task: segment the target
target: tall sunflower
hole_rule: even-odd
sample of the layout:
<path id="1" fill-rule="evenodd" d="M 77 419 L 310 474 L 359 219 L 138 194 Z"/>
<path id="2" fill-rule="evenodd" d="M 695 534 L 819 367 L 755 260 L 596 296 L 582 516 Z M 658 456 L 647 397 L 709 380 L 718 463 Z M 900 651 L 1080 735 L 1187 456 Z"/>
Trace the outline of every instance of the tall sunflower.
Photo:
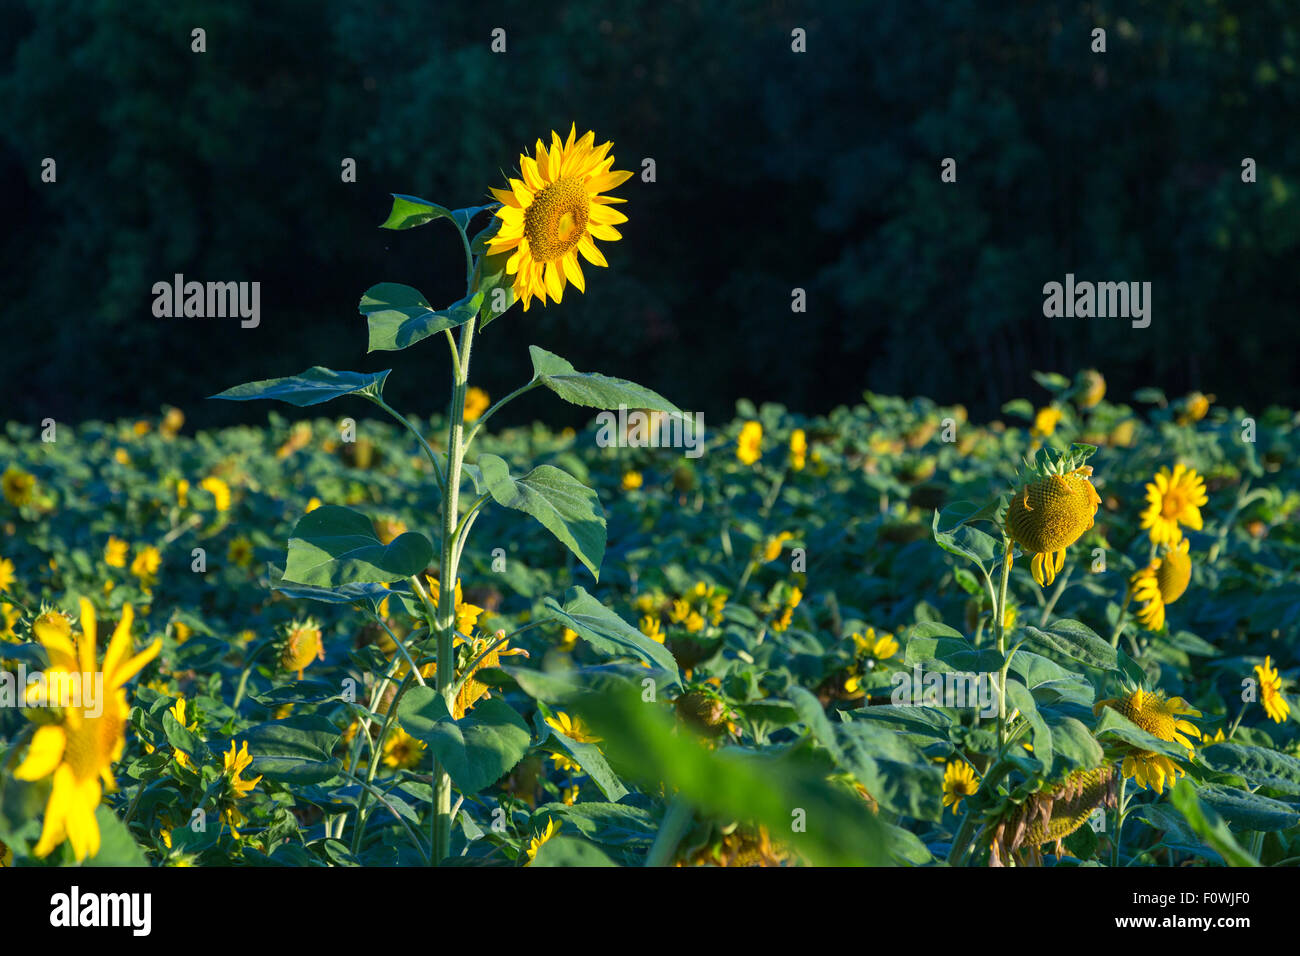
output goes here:
<path id="1" fill-rule="evenodd" d="M 37 728 L 26 758 L 13 775 L 19 780 L 36 781 L 52 775 L 53 785 L 47 805 L 41 836 L 33 852 L 43 858 L 68 839 L 78 862 L 99 852 L 100 833 L 95 814 L 105 788 L 115 788 L 112 766 L 122 756 L 129 707 L 124 685 L 159 653 L 163 642 L 157 638 L 149 647 L 132 657 L 132 607 L 124 604 L 121 617 L 97 672 L 97 625 L 93 606 L 84 597 L 80 603 L 81 634 L 74 637 L 69 621 L 60 615 L 42 615 L 32 627 L 51 662 L 35 690 L 56 687 L 82 691 L 67 700 L 71 704 L 53 712 L 62 716 Z M 100 699 L 82 684 L 98 672 L 104 676 Z"/>
<path id="2" fill-rule="evenodd" d="M 593 240 L 616 241 L 622 237 L 615 226 L 628 220 L 625 216 L 609 206 L 626 200 L 602 194 L 632 177 L 631 171 L 613 171 L 614 156 L 607 156 L 612 141 L 596 147 L 592 130 L 577 139 L 574 125 L 565 142 L 552 130 L 550 150 L 538 138 L 534 156 L 520 155 L 521 179 L 509 178 L 509 189 L 490 189 L 491 194 L 503 204 L 494 214 L 502 223 L 487 249 L 492 254 L 513 250 L 505 270 L 515 277 L 513 289 L 527 311 L 535 295 L 545 305 L 548 296 L 558 304 L 568 281 L 585 292 L 585 280 L 578 259 L 579 254 L 592 265 L 607 267 L 607 262 Z"/>
<path id="3" fill-rule="evenodd" d="M 1184 539 L 1168 549 L 1162 557 L 1153 559 L 1148 565 L 1133 575 L 1131 585 L 1134 599 L 1144 604 L 1138 611 L 1138 619 L 1147 630 L 1158 631 L 1163 629 L 1165 622 L 1165 608 L 1180 598 L 1190 582 L 1191 570 L 1188 541 Z"/>
<path id="4" fill-rule="evenodd" d="M 1165 698 L 1164 692 L 1143 690 L 1139 687 L 1125 693 L 1122 697 L 1102 700 L 1094 705 L 1094 713 L 1099 713 L 1103 707 L 1110 707 L 1152 735 L 1162 740 L 1177 743 L 1186 748 L 1190 757 L 1195 752 L 1189 736 L 1198 738 L 1202 735 L 1195 725 L 1181 718 L 1185 715 L 1200 716 L 1200 712 L 1193 708 L 1181 697 Z M 1166 780 L 1172 785 L 1183 772 L 1169 756 L 1147 751 L 1135 750 L 1124 757 L 1121 769 L 1124 776 L 1134 779 L 1139 786 L 1152 788 L 1161 794 Z"/>
<path id="5" fill-rule="evenodd" d="M 1199 508 L 1208 502 L 1204 481 L 1197 471 L 1180 463 L 1171 470 L 1163 468 L 1155 475 L 1154 482 L 1146 485 L 1148 506 L 1141 514 L 1141 528 L 1148 530 L 1153 544 L 1174 545 L 1182 539 L 1181 524 L 1198 531 L 1202 528 L 1202 518 Z"/>

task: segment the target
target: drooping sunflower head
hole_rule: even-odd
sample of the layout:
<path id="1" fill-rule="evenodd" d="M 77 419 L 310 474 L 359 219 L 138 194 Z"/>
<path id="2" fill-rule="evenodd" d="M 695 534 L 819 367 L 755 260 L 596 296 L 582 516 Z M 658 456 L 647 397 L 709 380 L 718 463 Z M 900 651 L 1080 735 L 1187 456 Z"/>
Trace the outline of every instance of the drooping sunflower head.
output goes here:
<path id="1" fill-rule="evenodd" d="M 1203 527 L 1200 507 L 1208 503 L 1204 480 L 1194 469 L 1178 463 L 1172 471 L 1163 467 L 1146 487 L 1148 505 L 1141 515 L 1141 528 L 1148 530 L 1152 542 L 1157 545 L 1174 545 L 1183 538 L 1181 524 L 1198 531 Z"/>
<path id="2" fill-rule="evenodd" d="M 510 178 L 508 189 L 490 189 L 493 196 L 503 204 L 494 215 L 501 221 L 497 233 L 488 243 L 489 254 L 512 251 L 505 270 L 515 277 L 514 292 L 527 312 L 533 298 L 560 302 L 567 281 L 585 292 L 585 280 L 578 260 L 579 254 L 592 265 L 608 266 L 593 240 L 616 241 L 622 237 L 615 226 L 628 220 L 610 206 L 625 200 L 603 194 L 631 178 L 632 172 L 613 170 L 614 158 L 608 154 L 613 142 L 595 146 L 593 131 L 578 138 L 573 125 L 566 141 L 553 131 L 550 148 L 537 139 L 534 156 L 520 155 L 520 178 Z"/>
<path id="3" fill-rule="evenodd" d="M 1086 409 L 1094 407 L 1102 401 L 1106 393 L 1106 381 L 1100 372 L 1095 369 L 1086 369 L 1079 374 L 1076 389 L 1078 407 Z"/>
<path id="4" fill-rule="evenodd" d="M 1185 539 L 1169 548 L 1162 557 L 1153 559 L 1148 565 L 1134 574 L 1130 582 L 1134 599 L 1143 605 L 1138 612 L 1138 619 L 1147 630 L 1158 631 L 1164 627 L 1166 607 L 1179 599 L 1185 592 L 1190 581 L 1191 565 L 1189 554 L 1189 542 Z"/>
<path id="5" fill-rule="evenodd" d="M 1015 857 L 1026 856 L 1029 864 L 1041 865 L 1041 844 L 1055 842 L 1057 855 L 1062 853 L 1062 841 L 1085 824 L 1096 809 L 1115 806 L 1117 777 L 1109 764 L 1097 768 L 1076 770 L 1057 783 L 1050 784 L 1032 795 L 1021 805 L 1003 816 L 994 828 L 990 851 L 990 866 L 1003 866 Z"/>
<path id="6" fill-rule="evenodd" d="M 321 629 L 313 619 L 302 621 L 296 621 L 287 626 L 280 648 L 280 662 L 286 671 L 296 671 L 300 680 L 305 669 L 313 660 L 324 660 L 324 652 Z"/>
<path id="7" fill-rule="evenodd" d="M 1033 554 L 1032 569 L 1034 580 L 1042 586 L 1049 586 L 1064 564 L 1065 550 L 1079 539 L 1093 525 L 1100 498 L 1090 479 L 1093 470 L 1089 466 L 1077 465 L 1065 472 L 1064 467 L 1080 459 L 1069 455 L 1044 467 L 1043 459 L 1033 468 L 1011 501 L 1006 514 L 1006 529 L 1011 538 L 1025 551 Z"/>
<path id="8" fill-rule="evenodd" d="M 1200 712 L 1192 707 L 1181 697 L 1166 698 L 1163 692 L 1134 687 L 1126 690 L 1121 697 L 1098 701 L 1094 708 L 1094 713 L 1099 713 L 1103 707 L 1111 707 L 1145 731 L 1162 740 L 1178 744 L 1187 750 L 1189 757 L 1194 753 L 1194 746 L 1189 737 L 1200 738 L 1200 730 L 1183 716 L 1201 716 Z M 1147 751 L 1135 750 L 1124 757 L 1122 768 L 1124 776 L 1134 778 L 1140 786 L 1152 788 L 1162 794 L 1165 781 L 1172 783 L 1184 772 L 1169 756 Z"/>

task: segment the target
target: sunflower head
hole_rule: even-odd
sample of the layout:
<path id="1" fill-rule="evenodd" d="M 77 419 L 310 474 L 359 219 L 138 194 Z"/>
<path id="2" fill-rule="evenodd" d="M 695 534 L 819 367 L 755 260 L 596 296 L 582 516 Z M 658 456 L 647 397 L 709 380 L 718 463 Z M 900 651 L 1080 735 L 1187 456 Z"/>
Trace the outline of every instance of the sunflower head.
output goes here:
<path id="1" fill-rule="evenodd" d="M 1057 856 L 1062 854 L 1062 841 L 1085 824 L 1095 809 L 1114 806 L 1117 798 L 1117 775 L 1109 764 L 1097 768 L 1076 770 L 1057 783 L 1050 784 L 1032 795 L 1022 804 L 1001 818 L 994 829 L 990 852 L 990 866 L 1002 866 L 1012 859 L 1023 857 L 1030 865 L 1041 865 L 1041 844 L 1055 842 Z"/>
<path id="2" fill-rule="evenodd" d="M 1024 551 L 1034 554 L 1032 570 L 1035 580 L 1042 586 L 1049 585 L 1063 565 L 1065 550 L 1093 525 L 1100 498 L 1090 479 L 1092 468 L 1078 463 L 1066 471 L 1066 466 L 1082 460 L 1072 453 L 1054 461 L 1041 457 L 1030 469 L 1022 485 L 1011 501 L 1006 514 L 1006 528 L 1009 535 Z"/>
<path id="3" fill-rule="evenodd" d="M 313 660 L 324 660 L 324 651 L 321 630 L 314 620 L 309 618 L 305 621 L 295 621 L 288 626 L 280 647 L 280 662 L 286 671 L 296 671 L 300 680 L 305 669 Z"/>
<path id="4" fill-rule="evenodd" d="M 632 172 L 613 170 L 614 157 L 609 155 L 611 141 L 596 147 L 591 130 L 578 139 L 574 125 L 565 141 L 553 130 L 550 148 L 537 139 L 534 156 L 520 155 L 520 178 L 510 178 L 509 188 L 489 190 L 502 205 L 494 214 L 501 224 L 487 246 L 489 254 L 510 252 L 505 271 L 515 277 L 513 288 L 526 312 L 535 296 L 545 305 L 548 296 L 558 304 L 568 281 L 584 292 L 585 282 L 578 256 L 595 266 L 608 266 L 593 240 L 616 241 L 622 237 L 615 226 L 628 220 L 610 205 L 626 201 L 603 194 L 631 178 Z"/>
<path id="5" fill-rule="evenodd" d="M 1173 469 L 1162 468 L 1146 486 L 1147 507 L 1141 514 L 1141 528 L 1148 530 L 1152 542 L 1157 545 L 1174 545 L 1183 538 L 1182 525 L 1199 531 L 1202 527 L 1201 507 L 1208 503 L 1204 480 L 1195 470 L 1178 463 Z"/>
<path id="6" fill-rule="evenodd" d="M 1079 373 L 1076 383 L 1076 401 L 1079 407 L 1085 409 L 1094 407 L 1102 401 L 1106 393 L 1106 381 L 1100 372 L 1095 369 L 1086 369 Z"/>
<path id="7" fill-rule="evenodd" d="M 1191 563 L 1188 551 L 1189 542 L 1185 539 L 1167 550 L 1163 557 L 1153 559 L 1148 565 L 1134 574 L 1130 584 L 1134 599 L 1143 605 L 1138 612 L 1138 619 L 1147 630 L 1158 631 L 1164 627 L 1166 606 L 1173 603 L 1183 595 L 1190 581 Z"/>
<path id="8" fill-rule="evenodd" d="M 1134 687 L 1126 688 L 1122 696 L 1099 701 L 1094 707 L 1094 713 L 1099 713 L 1103 707 L 1111 707 L 1145 731 L 1162 740 L 1178 744 L 1187 750 L 1189 758 L 1194 754 L 1194 746 L 1189 737 L 1200 738 L 1201 734 L 1198 727 L 1182 717 L 1202 715 L 1181 697 L 1167 698 L 1162 691 Z M 1124 757 L 1122 768 L 1124 776 L 1134 778 L 1139 786 L 1152 788 L 1162 794 L 1165 781 L 1172 784 L 1183 772 L 1171 758 L 1162 754 L 1134 749 Z"/>

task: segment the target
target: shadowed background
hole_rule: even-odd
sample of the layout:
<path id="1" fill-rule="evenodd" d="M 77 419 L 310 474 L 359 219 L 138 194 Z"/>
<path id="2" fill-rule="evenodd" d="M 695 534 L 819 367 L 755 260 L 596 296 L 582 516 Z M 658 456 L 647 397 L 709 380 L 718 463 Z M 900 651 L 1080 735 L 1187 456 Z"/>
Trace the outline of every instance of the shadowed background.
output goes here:
<path id="1" fill-rule="evenodd" d="M 241 10 L 226 2 L 32 3 L 0 7 L 0 175 L 9 215 L 0 240 L 0 420 L 79 419 L 148 414 L 175 403 L 199 426 L 265 420 L 266 409 L 202 401 L 227 386 L 322 365 L 351 370 L 395 369 L 387 395 L 396 406 L 431 411 L 444 399 L 448 377 L 442 343 L 368 356 L 359 295 L 381 280 L 415 285 L 438 307 L 463 295 L 460 242 L 447 222 L 401 233 L 378 230 L 396 191 L 454 206 L 478 205 L 550 129 L 593 128 L 627 170 L 653 157 L 658 181 L 625 183 L 624 241 L 603 245 L 610 269 L 587 268 L 588 294 L 570 289 L 561 306 L 512 312 L 485 331 L 473 378 L 497 397 L 528 378 L 527 344 L 539 344 L 585 369 L 629 377 L 714 420 L 729 419 L 739 396 L 817 414 L 871 391 L 963 402 L 980 418 L 1018 394 L 1044 400 L 1029 372 L 1100 367 L 1119 401 L 1141 386 L 1213 392 L 1225 403 L 1298 405 L 1292 307 L 1300 291 L 1296 111 L 1300 13 L 1287 1 L 1131 3 L 817 2 L 619 2 L 430 4 L 425 0 L 293 0 Z M 1153 282 L 1153 324 L 1139 331 L 1120 319 L 1043 319 L 1041 286 L 1070 272 L 1080 280 Z M 154 319 L 151 286 L 178 273 L 194 281 L 260 281 L 261 327 L 241 330 L 237 319 Z M 529 394 L 510 417 L 580 421 L 585 413 Z M 958 183 L 940 183 L 940 160 L 958 159 Z M 58 183 L 40 183 L 41 160 L 57 159 Z M 1240 182 L 1244 156 L 1258 161 L 1258 183 Z M 340 182 L 342 158 L 357 159 L 358 182 Z M 1107 29 L 1107 53 L 1089 51 L 1094 26 Z M 190 52 L 192 28 L 207 30 L 207 53 Z M 490 52 L 492 28 L 507 30 L 507 53 Z M 793 287 L 807 290 L 807 313 L 791 314 Z M 806 29 L 808 53 L 791 53 L 793 28 Z"/>

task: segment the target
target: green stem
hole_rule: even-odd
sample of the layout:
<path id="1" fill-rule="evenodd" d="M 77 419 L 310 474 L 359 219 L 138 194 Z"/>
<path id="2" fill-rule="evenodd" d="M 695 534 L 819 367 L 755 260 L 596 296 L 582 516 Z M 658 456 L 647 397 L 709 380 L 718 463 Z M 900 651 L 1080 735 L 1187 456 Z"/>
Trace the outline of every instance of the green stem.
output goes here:
<path id="1" fill-rule="evenodd" d="M 1055 588 L 1043 610 L 1040 621 L 1040 627 L 1046 627 L 1051 613 L 1067 585 L 1074 568 L 1074 564 L 1070 564 L 1059 578 Z"/>
<path id="2" fill-rule="evenodd" d="M 666 811 L 653 844 L 648 853 L 644 865 L 648 867 L 661 867 L 669 865 L 680 841 L 690 828 L 693 818 L 692 808 L 678 795 L 673 797 Z"/>
<path id="3" fill-rule="evenodd" d="M 458 571 L 459 549 L 455 546 L 459 517 L 459 494 L 465 449 L 463 413 L 476 318 L 461 326 L 459 349 L 452 347 L 454 381 L 448 433 L 448 466 L 446 486 L 442 504 L 442 527 L 439 602 L 437 628 L 437 659 L 436 688 L 443 697 L 449 712 L 453 712 L 455 697 L 455 666 L 453 653 L 455 618 L 455 594 Z M 434 802 L 432 863 L 437 865 L 449 855 L 452 816 L 451 801 L 451 780 L 445 768 L 434 758 Z"/>
<path id="4" fill-rule="evenodd" d="M 1126 813 L 1126 786 L 1127 778 L 1121 774 L 1119 783 L 1118 796 L 1116 807 L 1114 831 L 1112 839 L 1112 867 L 1119 867 L 1122 828 Z"/>
<path id="5" fill-rule="evenodd" d="M 994 610 L 995 616 L 995 631 L 998 654 L 1004 656 L 1003 676 L 998 687 L 998 713 L 997 734 L 1000 751 L 1006 744 L 1006 732 L 1005 717 L 1006 711 L 1005 674 L 1010 658 L 1006 657 L 1005 634 L 1005 611 L 1013 544 L 1010 538 L 1004 535 L 1004 551 L 997 604 Z"/>
<path id="6" fill-rule="evenodd" d="M 1127 610 L 1131 597 L 1131 586 L 1126 583 L 1125 593 L 1117 619 L 1116 625 L 1111 637 L 1110 642 L 1111 646 L 1117 648 L 1127 617 Z"/>

